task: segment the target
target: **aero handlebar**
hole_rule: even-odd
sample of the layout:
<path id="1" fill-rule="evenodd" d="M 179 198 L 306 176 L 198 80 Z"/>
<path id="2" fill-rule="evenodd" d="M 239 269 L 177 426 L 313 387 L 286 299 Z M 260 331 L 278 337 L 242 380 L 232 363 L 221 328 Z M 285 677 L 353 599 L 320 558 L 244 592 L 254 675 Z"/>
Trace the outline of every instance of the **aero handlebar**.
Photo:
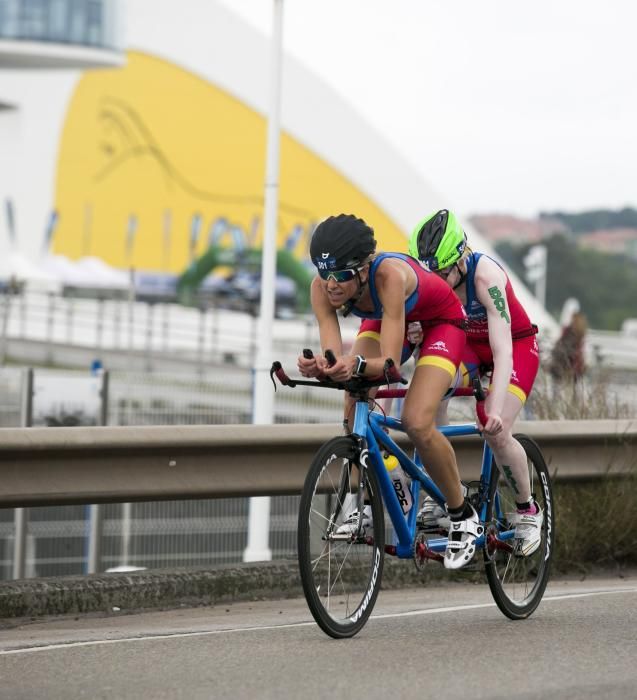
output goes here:
<path id="1" fill-rule="evenodd" d="M 276 389 L 275 375 L 282 385 L 291 387 L 302 386 L 311 386 L 336 389 L 358 394 L 374 388 L 396 383 L 407 384 L 407 380 L 402 376 L 392 360 L 388 358 L 385 363 L 383 375 L 370 379 L 359 377 L 354 377 L 344 382 L 336 382 L 327 377 L 308 380 L 300 380 L 292 379 L 287 375 L 280 362 L 273 362 L 270 372 L 270 376 Z M 475 378 L 472 387 L 458 387 L 453 391 L 452 396 L 473 396 L 476 401 L 476 411 L 479 422 L 484 426 L 488 418 L 484 406 L 486 398 L 486 393 L 479 379 Z M 407 388 L 387 388 L 377 391 L 375 398 L 403 398 L 407 392 Z M 333 352 L 328 349 L 324 353 L 330 367 L 336 363 L 336 358 Z M 306 359 L 310 359 L 314 357 L 312 349 L 306 348 L 301 352 Z"/>

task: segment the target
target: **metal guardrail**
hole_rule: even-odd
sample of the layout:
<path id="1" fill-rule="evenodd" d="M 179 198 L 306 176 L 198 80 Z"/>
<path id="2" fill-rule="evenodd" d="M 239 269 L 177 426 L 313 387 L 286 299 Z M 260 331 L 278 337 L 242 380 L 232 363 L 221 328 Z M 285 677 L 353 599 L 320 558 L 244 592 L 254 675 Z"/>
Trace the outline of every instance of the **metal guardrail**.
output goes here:
<path id="1" fill-rule="evenodd" d="M 338 424 L 255 425 L 151 427 L 49 428 L 0 429 L 0 507 L 24 507 L 48 505 L 80 504 L 294 494 L 300 493 L 307 468 L 315 452 L 322 443 L 341 432 Z M 637 420 L 602 420 L 598 421 L 520 421 L 515 428 L 537 439 L 552 471 L 558 480 L 595 478 L 608 474 L 624 474 L 637 468 Z M 470 480 L 479 477 L 481 440 L 474 436 L 452 439 L 463 478 Z"/>

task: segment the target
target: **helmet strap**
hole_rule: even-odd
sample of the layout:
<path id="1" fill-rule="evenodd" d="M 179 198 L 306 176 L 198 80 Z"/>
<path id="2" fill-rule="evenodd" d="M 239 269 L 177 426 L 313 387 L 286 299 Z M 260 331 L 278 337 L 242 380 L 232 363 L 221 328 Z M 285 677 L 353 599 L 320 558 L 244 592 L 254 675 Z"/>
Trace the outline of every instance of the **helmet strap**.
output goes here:
<path id="1" fill-rule="evenodd" d="M 367 280 L 363 283 L 360 276 L 359 270 L 356 270 L 356 274 L 358 282 L 358 291 L 354 295 L 341 306 L 340 310 L 342 317 L 347 317 L 351 312 L 353 308 L 360 299 L 367 285 Z"/>
<path id="2" fill-rule="evenodd" d="M 457 262 L 454 265 L 459 273 L 460 277 L 459 281 L 453 286 L 453 290 L 455 290 L 465 282 L 466 277 L 466 273 L 462 271 L 460 267 Z"/>

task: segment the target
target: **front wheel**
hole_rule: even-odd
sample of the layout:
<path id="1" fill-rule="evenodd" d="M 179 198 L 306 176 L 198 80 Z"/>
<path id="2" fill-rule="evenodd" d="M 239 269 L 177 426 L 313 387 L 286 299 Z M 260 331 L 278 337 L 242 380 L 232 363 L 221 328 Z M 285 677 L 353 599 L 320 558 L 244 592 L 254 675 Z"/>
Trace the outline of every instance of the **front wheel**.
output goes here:
<path id="1" fill-rule="evenodd" d="M 494 463 L 491 474 L 487 512 L 487 541 L 484 549 L 485 571 L 492 594 L 499 609 L 510 619 L 522 619 L 528 617 L 539 605 L 549 579 L 551 560 L 554 550 L 555 524 L 554 502 L 549 472 L 539 447 L 529 436 L 514 435 L 525 451 L 532 494 L 543 512 L 540 547 L 528 556 L 517 555 L 514 540 L 510 537 L 514 526 L 509 521 L 516 512 L 515 494 Z"/>
<path id="2" fill-rule="evenodd" d="M 380 588 L 384 554 L 384 519 L 382 497 L 375 472 L 365 464 L 361 465 L 361 455 L 354 439 L 345 436 L 332 439 L 320 448 L 313 460 L 306 478 L 300 503 L 298 526 L 298 554 L 301 579 L 305 596 L 312 615 L 323 631 L 335 638 L 351 637 L 361 630 L 371 613 Z M 363 505 L 363 500 L 371 506 L 373 526 L 363 529 L 354 524 L 349 534 L 343 534 L 345 520 Z"/>

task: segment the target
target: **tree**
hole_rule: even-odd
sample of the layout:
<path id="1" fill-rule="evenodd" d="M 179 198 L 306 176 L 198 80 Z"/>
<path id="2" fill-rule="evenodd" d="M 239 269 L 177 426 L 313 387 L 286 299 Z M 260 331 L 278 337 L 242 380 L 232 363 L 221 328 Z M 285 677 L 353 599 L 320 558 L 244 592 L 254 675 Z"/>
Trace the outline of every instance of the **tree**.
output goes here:
<path id="1" fill-rule="evenodd" d="M 549 311 L 558 319 L 565 300 L 570 297 L 576 297 L 592 328 L 603 330 L 619 330 L 623 321 L 636 315 L 634 299 L 637 299 L 637 276 L 635 272 L 635 262 L 621 256 L 610 255 L 587 249 L 579 249 L 572 239 L 560 234 L 544 241 L 548 255 L 546 304 Z M 510 242 L 503 242 L 496 246 L 497 252 L 511 267 L 514 272 L 524 279 L 523 259 L 531 245 L 516 245 Z"/>

